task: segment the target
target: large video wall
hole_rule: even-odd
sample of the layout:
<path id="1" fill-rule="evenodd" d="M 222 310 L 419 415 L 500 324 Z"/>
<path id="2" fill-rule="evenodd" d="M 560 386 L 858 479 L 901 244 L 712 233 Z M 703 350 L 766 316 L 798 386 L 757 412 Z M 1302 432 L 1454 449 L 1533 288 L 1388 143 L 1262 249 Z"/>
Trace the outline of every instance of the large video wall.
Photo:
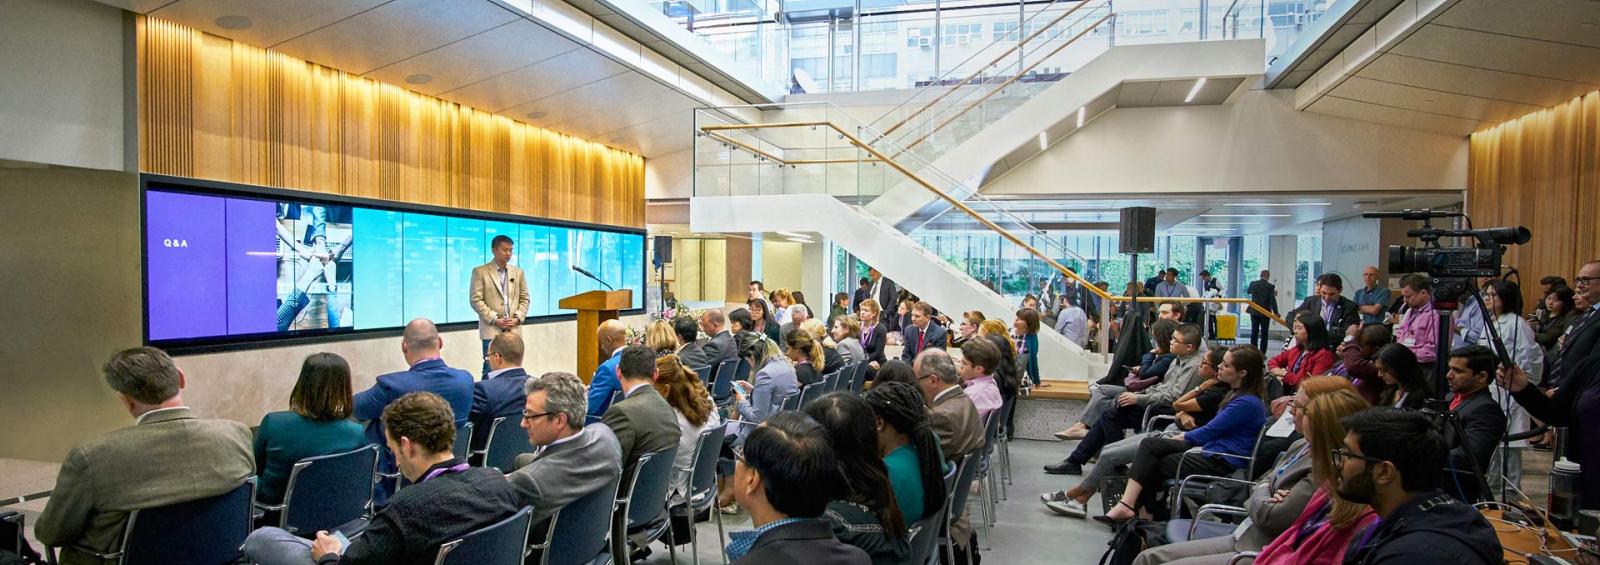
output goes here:
<path id="1" fill-rule="evenodd" d="M 524 269 L 531 298 L 528 319 L 574 313 L 556 306 L 561 297 L 604 287 L 571 269 L 577 265 L 617 288 L 633 290 L 633 308 L 642 308 L 645 274 L 643 233 L 636 230 L 408 207 L 386 202 L 348 200 L 276 191 L 255 193 L 233 185 L 221 186 L 147 180 L 144 196 L 145 321 L 147 342 L 159 346 L 242 343 L 398 328 L 420 316 L 441 324 L 477 322 L 469 301 L 470 270 L 493 259 L 489 241 L 502 234 L 516 241 L 512 263 Z"/>

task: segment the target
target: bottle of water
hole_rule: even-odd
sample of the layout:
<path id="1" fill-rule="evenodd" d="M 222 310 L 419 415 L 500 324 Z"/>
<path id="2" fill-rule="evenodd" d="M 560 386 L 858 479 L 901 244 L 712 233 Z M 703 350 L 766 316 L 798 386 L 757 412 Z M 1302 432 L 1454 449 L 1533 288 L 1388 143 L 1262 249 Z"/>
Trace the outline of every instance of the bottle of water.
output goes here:
<path id="1" fill-rule="evenodd" d="M 1580 504 L 1579 482 L 1581 474 L 1581 465 L 1563 457 L 1554 463 L 1550 476 L 1548 507 L 1551 522 L 1559 531 L 1570 531 L 1577 520 Z"/>

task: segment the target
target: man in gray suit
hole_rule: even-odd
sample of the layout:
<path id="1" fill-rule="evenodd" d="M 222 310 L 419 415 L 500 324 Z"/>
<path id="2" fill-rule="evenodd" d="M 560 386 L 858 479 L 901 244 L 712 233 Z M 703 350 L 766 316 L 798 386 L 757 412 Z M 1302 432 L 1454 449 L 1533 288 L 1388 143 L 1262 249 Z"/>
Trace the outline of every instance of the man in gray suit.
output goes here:
<path id="1" fill-rule="evenodd" d="M 651 385 L 656 375 L 656 353 L 646 346 L 633 344 L 622 351 L 618 372 L 624 396 L 622 400 L 610 406 L 603 416 L 602 422 L 611 428 L 617 439 L 621 450 L 625 482 L 628 476 L 627 472 L 643 454 L 676 447 L 681 437 L 675 411 Z"/>
<path id="2" fill-rule="evenodd" d="M 583 384 L 571 373 L 555 372 L 528 379 L 525 385 L 526 400 L 522 423 L 533 447 L 545 446 L 541 452 L 519 455 L 513 465 L 517 468 L 506 477 L 517 490 L 520 503 L 533 506 L 533 522 L 540 524 L 566 505 L 618 479 L 621 472 L 621 453 L 616 437 L 608 427 L 602 424 L 583 425 L 587 411 L 587 400 Z"/>
<path id="3" fill-rule="evenodd" d="M 953 360 L 945 350 L 929 348 L 918 355 L 913 362 L 913 371 L 917 378 L 917 383 L 930 409 L 929 423 L 938 438 L 942 453 L 953 463 L 958 463 L 961 457 L 978 451 L 984 444 L 984 425 L 974 404 L 964 392 L 958 371 Z M 966 513 L 951 526 L 950 531 L 958 552 L 963 554 L 971 541 L 975 540 L 969 519 L 970 513 Z"/>
<path id="4" fill-rule="evenodd" d="M 675 353 L 684 367 L 695 369 L 711 365 L 716 361 L 711 357 L 717 354 L 709 339 L 698 339 L 699 328 L 697 322 L 685 316 L 676 318 L 671 322 L 679 345 Z"/>
<path id="5" fill-rule="evenodd" d="M 141 347 L 117 352 L 103 367 L 104 377 L 135 421 L 135 425 L 115 430 L 79 444 L 68 453 L 48 502 L 34 529 L 39 543 L 62 548 L 59 562 L 66 565 L 102 562 L 88 552 L 109 553 L 119 550 L 122 533 L 130 510 L 164 506 L 218 495 L 232 490 L 254 473 L 251 431 L 235 421 L 199 419 L 184 404 L 180 393 L 186 378 L 165 353 L 157 348 Z"/>
<path id="6" fill-rule="evenodd" d="M 700 319 L 700 330 L 710 338 L 705 347 L 706 357 L 713 364 L 738 358 L 738 348 L 733 333 L 727 330 L 727 318 L 721 310 L 713 308 L 703 313 Z"/>

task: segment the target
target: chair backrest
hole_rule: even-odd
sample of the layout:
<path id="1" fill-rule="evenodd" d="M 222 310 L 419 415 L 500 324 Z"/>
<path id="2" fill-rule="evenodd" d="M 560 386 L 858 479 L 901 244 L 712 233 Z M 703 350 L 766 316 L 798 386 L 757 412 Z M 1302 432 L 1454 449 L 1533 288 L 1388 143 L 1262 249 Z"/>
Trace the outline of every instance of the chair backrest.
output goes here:
<path id="1" fill-rule="evenodd" d="M 913 523 L 910 543 L 911 547 L 911 559 L 907 562 L 914 565 L 923 565 L 937 561 L 933 558 L 938 547 L 939 531 L 944 522 L 945 514 L 945 509 L 941 509 L 922 520 Z"/>
<path id="2" fill-rule="evenodd" d="M 284 496 L 284 507 L 278 526 L 292 533 L 309 534 L 322 530 L 330 530 L 363 516 L 373 499 L 375 485 L 371 478 L 376 469 L 379 447 L 375 444 L 369 444 L 356 450 L 302 459 L 291 468 Z"/>
<path id="3" fill-rule="evenodd" d="M 987 454 L 991 452 L 994 445 L 998 438 L 999 428 L 1004 416 L 1004 406 L 990 411 L 984 421 L 984 444 L 983 453 Z"/>
<path id="4" fill-rule="evenodd" d="M 455 457 L 466 459 L 468 457 L 474 425 L 471 421 L 464 421 L 457 426 L 457 432 L 455 441 L 452 447 L 452 451 Z"/>
<path id="5" fill-rule="evenodd" d="M 630 473 L 624 473 L 631 479 L 623 496 L 617 501 L 623 505 L 626 516 L 626 527 L 630 529 L 657 521 L 665 513 L 677 447 L 673 446 L 659 451 L 643 454 Z"/>
<path id="6" fill-rule="evenodd" d="M 707 426 L 701 433 L 697 445 L 690 477 L 690 490 L 688 497 L 691 509 L 696 513 L 713 505 L 717 476 L 717 471 L 721 447 L 726 434 L 726 426 L 722 425 Z"/>
<path id="7" fill-rule="evenodd" d="M 738 381 L 748 381 L 752 369 L 750 362 L 746 359 L 740 358 L 737 365 L 735 367 L 735 371 L 733 375 L 733 380 Z"/>
<path id="8" fill-rule="evenodd" d="M 804 407 L 827 393 L 827 386 L 826 381 L 819 381 L 803 388 L 800 394 L 801 396 L 799 406 Z"/>
<path id="9" fill-rule="evenodd" d="M 252 512 L 256 478 L 249 477 L 237 487 L 220 495 L 159 507 L 136 510 L 131 513 L 122 540 L 120 563 L 133 565 L 183 563 L 228 563 L 236 560 L 245 538 L 252 530 Z"/>
<path id="10" fill-rule="evenodd" d="M 720 362 L 713 373 L 712 392 L 714 400 L 719 404 L 726 404 L 732 396 L 732 384 L 741 359 L 731 359 Z"/>
<path id="11" fill-rule="evenodd" d="M 531 524 L 531 507 L 525 506 L 514 514 L 504 519 L 469 533 L 460 538 L 441 544 L 434 565 L 521 565 L 528 545 L 528 535 Z"/>
<path id="12" fill-rule="evenodd" d="M 964 513 L 967 498 L 970 491 L 971 485 L 975 478 L 979 460 L 979 453 L 973 452 L 962 457 L 957 467 L 958 470 L 952 491 L 949 491 L 948 497 L 951 502 L 949 513 L 952 521 L 959 519 Z"/>
<path id="13" fill-rule="evenodd" d="M 779 411 L 796 410 L 800 408 L 803 392 L 804 391 L 797 391 L 792 393 L 791 393 L 782 400 L 779 406 Z"/>
<path id="14" fill-rule="evenodd" d="M 505 416 L 493 420 L 485 448 L 484 465 L 508 473 L 513 471 L 514 460 L 519 455 L 533 452 L 534 448 L 529 441 L 526 432 L 521 426 L 521 417 L 514 421 Z"/>
<path id="15" fill-rule="evenodd" d="M 852 391 L 858 394 L 864 390 L 864 385 L 867 374 L 870 368 L 867 362 L 859 362 L 852 366 L 851 381 L 850 387 Z"/>
<path id="16" fill-rule="evenodd" d="M 823 376 L 821 381 L 824 385 L 824 394 L 829 394 L 837 390 L 838 386 L 845 369 L 841 368 Z"/>
<path id="17" fill-rule="evenodd" d="M 556 516 L 548 538 L 544 540 L 541 561 L 547 565 L 582 565 L 591 563 L 597 556 L 606 551 L 609 544 L 611 525 L 621 478 L 618 476 L 602 487 L 582 496 L 560 509 Z M 551 542 L 559 539 L 559 543 Z"/>
<path id="18" fill-rule="evenodd" d="M 708 366 L 692 368 L 703 383 L 709 385 L 711 384 L 712 374 L 715 367 L 714 365 L 708 365 Z"/>

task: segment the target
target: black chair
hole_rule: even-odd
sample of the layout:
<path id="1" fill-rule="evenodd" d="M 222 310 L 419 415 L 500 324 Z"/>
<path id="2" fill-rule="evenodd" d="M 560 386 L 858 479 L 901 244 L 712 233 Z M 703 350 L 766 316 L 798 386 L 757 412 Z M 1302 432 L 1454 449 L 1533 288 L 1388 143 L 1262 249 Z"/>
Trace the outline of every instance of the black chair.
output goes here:
<path id="1" fill-rule="evenodd" d="M 824 386 L 824 395 L 831 393 L 837 390 L 841 379 L 845 372 L 845 367 L 823 376 L 821 381 Z"/>
<path id="2" fill-rule="evenodd" d="M 613 555 L 624 560 L 629 554 L 626 541 L 631 537 L 640 539 L 641 546 L 660 538 L 670 530 L 670 521 L 666 519 L 666 505 L 677 448 L 673 446 L 659 451 L 643 454 L 633 468 L 623 474 L 629 479 L 624 494 L 617 499 L 618 507 L 613 532 Z M 675 547 L 669 544 L 669 550 L 675 563 Z"/>
<path id="3" fill-rule="evenodd" d="M 509 416 L 494 418 L 483 451 L 483 465 L 507 473 L 512 472 L 515 458 L 521 454 L 534 452 L 534 448 L 529 441 L 526 433 L 521 427 L 521 417 L 514 423 L 509 420 Z"/>
<path id="4" fill-rule="evenodd" d="M 702 367 L 698 367 L 693 369 L 703 383 L 709 386 L 712 381 L 712 376 L 715 366 L 706 366 Z"/>
<path id="5" fill-rule="evenodd" d="M 531 507 L 525 506 L 511 516 L 441 545 L 434 565 L 521 565 L 528 546 L 527 542 L 531 523 Z"/>
<path id="6" fill-rule="evenodd" d="M 803 391 L 796 391 L 783 398 L 778 406 L 778 411 L 796 410 L 800 408 L 803 395 Z"/>
<path id="7" fill-rule="evenodd" d="M 808 405 L 812 402 L 828 393 L 828 389 L 826 380 L 803 387 L 800 396 L 799 407 L 803 407 Z"/>
<path id="8" fill-rule="evenodd" d="M 620 482 L 619 476 L 604 486 L 569 503 L 554 515 L 543 540 L 530 548 L 540 553 L 539 562 L 543 565 L 584 565 L 604 561 L 610 554 L 611 529 Z"/>
<path id="9" fill-rule="evenodd" d="M 909 562 L 914 565 L 937 565 L 939 561 L 937 549 L 939 545 L 939 532 L 947 518 L 950 506 L 950 498 L 948 495 L 942 507 L 913 523 L 910 529 L 912 558 Z M 943 480 L 947 494 L 953 487 L 958 471 L 958 466 L 949 466 Z"/>
<path id="10" fill-rule="evenodd" d="M 950 527 L 963 516 L 965 509 L 971 485 L 975 479 L 979 461 L 979 453 L 974 452 L 966 455 L 961 458 L 957 467 L 956 479 L 951 490 L 947 491 L 949 495 L 949 508 L 946 514 L 945 531 L 948 535 Z M 946 535 L 942 541 L 945 547 L 948 563 L 954 563 L 955 548 L 953 539 Z M 971 552 L 975 549 L 969 546 L 967 563 L 973 563 Z"/>
<path id="11" fill-rule="evenodd" d="M 711 390 L 714 401 L 719 407 L 725 407 L 732 402 L 733 395 L 732 384 L 742 360 L 738 359 L 721 361 L 713 372 Z"/>
<path id="12" fill-rule="evenodd" d="M 469 455 L 471 439 L 475 425 L 470 421 L 464 421 L 457 426 L 457 432 L 455 442 L 452 447 L 452 451 L 455 457 L 466 459 Z"/>
<path id="13" fill-rule="evenodd" d="M 866 362 L 860 362 L 850 367 L 851 372 L 850 387 L 853 392 L 860 394 L 864 389 L 865 380 L 870 367 Z"/>
<path id="14" fill-rule="evenodd" d="M 698 565 L 697 531 L 692 527 L 693 517 L 714 507 L 717 496 L 717 471 L 719 455 L 726 433 L 726 428 L 723 424 L 708 427 L 702 431 L 696 445 L 690 473 L 689 490 L 686 503 L 674 508 L 669 509 L 669 514 L 685 515 L 691 525 L 689 540 L 693 562 Z M 725 550 L 725 541 L 721 513 L 713 510 L 718 528 L 718 539 Z M 670 536 L 669 545 L 681 545 L 682 541 Z"/>
<path id="15" fill-rule="evenodd" d="M 282 502 L 276 505 L 256 503 L 256 509 L 278 513 L 277 527 L 302 536 L 309 536 L 320 530 L 331 530 L 364 516 L 370 507 L 374 497 L 375 483 L 368 479 L 375 473 L 378 459 L 378 445 L 370 444 L 352 451 L 308 458 L 298 461 L 291 469 Z"/>
<path id="16" fill-rule="evenodd" d="M 252 509 L 256 480 L 252 475 L 234 489 L 220 495 L 153 508 L 134 510 L 128 516 L 119 551 L 107 554 L 92 554 L 103 560 L 114 561 L 122 565 L 164 565 L 174 563 L 231 563 L 239 558 L 241 545 L 252 530 Z"/>

